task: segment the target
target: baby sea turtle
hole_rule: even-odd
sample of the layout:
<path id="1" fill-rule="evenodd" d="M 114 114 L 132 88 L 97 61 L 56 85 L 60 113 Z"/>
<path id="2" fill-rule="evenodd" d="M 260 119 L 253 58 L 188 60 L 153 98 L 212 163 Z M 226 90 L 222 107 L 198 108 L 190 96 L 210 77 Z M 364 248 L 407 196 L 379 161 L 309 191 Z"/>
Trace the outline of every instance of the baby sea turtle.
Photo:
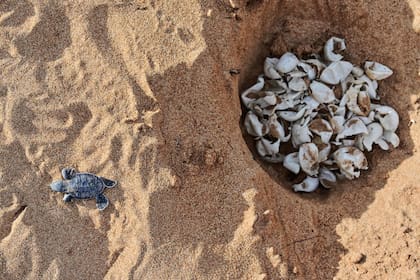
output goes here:
<path id="1" fill-rule="evenodd" d="M 116 186 L 117 182 L 112 180 L 89 173 L 79 173 L 73 168 L 64 168 L 61 172 L 62 176 L 64 180 L 54 181 L 50 186 L 53 191 L 61 192 L 65 194 L 63 200 L 68 203 L 73 198 L 79 199 L 83 199 L 96 198 L 96 205 L 99 210 L 104 210 L 108 206 L 109 202 L 107 198 L 103 193 L 106 188 L 111 188 Z"/>

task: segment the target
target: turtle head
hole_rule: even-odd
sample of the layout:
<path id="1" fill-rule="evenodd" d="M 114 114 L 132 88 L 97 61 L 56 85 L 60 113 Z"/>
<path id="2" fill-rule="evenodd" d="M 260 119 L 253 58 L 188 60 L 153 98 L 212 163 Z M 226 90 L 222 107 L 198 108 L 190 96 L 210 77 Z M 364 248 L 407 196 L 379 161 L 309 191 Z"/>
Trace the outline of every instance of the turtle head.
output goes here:
<path id="1" fill-rule="evenodd" d="M 62 180 L 58 181 L 53 182 L 50 186 L 53 191 L 60 192 L 66 192 L 67 189 L 66 186 Z"/>

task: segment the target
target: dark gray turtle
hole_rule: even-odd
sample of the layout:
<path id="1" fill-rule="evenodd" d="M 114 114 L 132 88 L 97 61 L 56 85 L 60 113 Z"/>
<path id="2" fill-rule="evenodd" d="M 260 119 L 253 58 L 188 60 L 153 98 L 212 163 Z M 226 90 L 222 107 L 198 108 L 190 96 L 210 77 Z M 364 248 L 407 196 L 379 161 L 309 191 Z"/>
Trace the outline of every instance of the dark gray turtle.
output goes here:
<path id="1" fill-rule="evenodd" d="M 103 193 L 106 188 L 111 188 L 115 186 L 118 182 L 101 177 L 100 177 L 90 173 L 77 173 L 74 168 L 64 168 L 61 172 L 62 176 L 64 180 L 57 181 L 53 182 L 50 186 L 53 191 L 61 192 L 65 194 L 63 200 L 68 203 L 73 198 L 79 199 L 83 199 L 96 198 L 96 205 L 99 210 L 104 210 L 108 206 L 109 202 L 107 198 Z"/>

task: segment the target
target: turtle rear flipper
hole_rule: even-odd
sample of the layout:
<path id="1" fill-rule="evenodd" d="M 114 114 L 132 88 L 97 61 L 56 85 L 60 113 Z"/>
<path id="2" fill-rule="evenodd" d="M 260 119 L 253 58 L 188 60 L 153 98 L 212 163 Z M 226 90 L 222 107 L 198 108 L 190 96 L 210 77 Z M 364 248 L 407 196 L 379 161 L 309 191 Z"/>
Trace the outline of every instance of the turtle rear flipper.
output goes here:
<path id="1" fill-rule="evenodd" d="M 63 198 L 63 201 L 66 202 L 70 202 L 72 200 L 73 196 L 70 194 L 65 194 Z"/>
<path id="2" fill-rule="evenodd" d="M 112 188 L 116 186 L 117 185 L 117 181 L 115 181 L 102 177 L 100 177 L 103 182 L 107 188 Z"/>
<path id="3" fill-rule="evenodd" d="M 98 209 L 102 211 L 103 210 L 109 205 L 109 201 L 105 195 L 104 194 L 100 194 L 96 196 L 96 205 Z"/>
<path id="4" fill-rule="evenodd" d="M 62 176 L 65 180 L 71 180 L 76 174 L 77 173 L 75 169 L 73 168 L 63 168 L 61 172 Z"/>

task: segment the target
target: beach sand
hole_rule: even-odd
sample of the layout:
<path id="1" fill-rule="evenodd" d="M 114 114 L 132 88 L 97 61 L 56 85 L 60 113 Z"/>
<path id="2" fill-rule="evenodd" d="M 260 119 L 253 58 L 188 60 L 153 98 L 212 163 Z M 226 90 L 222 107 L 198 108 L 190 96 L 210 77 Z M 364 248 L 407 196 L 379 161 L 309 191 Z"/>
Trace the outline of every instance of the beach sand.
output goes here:
<path id="1" fill-rule="evenodd" d="M 321 1 L 287 0 L 282 1 L 250 0 L 110 1 L 6 0 L 0 2 L 0 279 L 333 279 L 419 279 L 420 133 L 420 5 L 418 1 L 364 0 Z M 400 148 L 390 151 L 375 150 L 369 157 L 369 169 L 358 180 L 342 182 L 335 188 L 308 194 L 293 194 L 287 175 L 282 168 L 264 163 L 255 156 L 252 140 L 244 135 L 239 93 L 254 83 L 267 55 L 279 56 L 287 50 L 301 53 L 318 50 L 332 34 L 347 39 L 346 59 L 356 63 L 375 60 L 391 67 L 395 75 L 380 83 L 381 102 L 393 106 L 400 114 Z M 119 186 L 105 191 L 111 203 L 104 212 L 97 211 L 94 199 L 64 203 L 61 194 L 52 192 L 48 184 L 60 178 L 60 170 L 67 165 L 119 181 Z"/>

